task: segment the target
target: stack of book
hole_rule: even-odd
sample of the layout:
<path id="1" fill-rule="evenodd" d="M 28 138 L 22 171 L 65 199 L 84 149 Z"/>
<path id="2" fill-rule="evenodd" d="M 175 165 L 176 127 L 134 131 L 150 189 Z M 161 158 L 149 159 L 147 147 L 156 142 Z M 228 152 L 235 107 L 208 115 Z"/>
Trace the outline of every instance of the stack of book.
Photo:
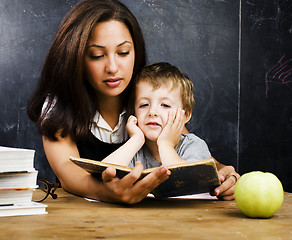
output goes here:
<path id="1" fill-rule="evenodd" d="M 35 151 L 33 150 L 16 148 L 0 147 L 0 217 L 7 216 L 29 215 L 40 214 L 46 214 L 46 205 L 34 202 L 32 200 L 33 193 L 37 187 L 37 176 L 38 172 L 33 168 L 34 157 Z"/>

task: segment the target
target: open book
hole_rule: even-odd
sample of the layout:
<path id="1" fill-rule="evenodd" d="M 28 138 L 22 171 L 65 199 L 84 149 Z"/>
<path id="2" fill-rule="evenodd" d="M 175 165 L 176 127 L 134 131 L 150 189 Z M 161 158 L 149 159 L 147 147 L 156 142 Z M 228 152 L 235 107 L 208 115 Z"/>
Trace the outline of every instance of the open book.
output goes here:
<path id="1" fill-rule="evenodd" d="M 152 191 L 153 195 L 160 198 L 165 197 L 169 197 L 189 195 L 194 194 L 208 192 L 213 189 L 220 185 L 220 181 L 218 175 L 217 169 L 215 164 L 214 159 L 210 158 L 195 162 L 186 162 L 186 163 L 168 166 L 168 169 L 172 172 L 169 178 Z M 130 172 L 131 172 L 132 168 L 119 165 L 111 164 L 88 159 L 78 158 L 74 157 L 70 157 L 70 160 L 90 173 L 99 178 L 101 178 L 101 174 L 107 167 L 111 166 L 115 168 L 117 173 L 116 176 L 122 178 Z M 156 168 L 144 169 L 140 177 L 142 178 L 149 174 Z"/>

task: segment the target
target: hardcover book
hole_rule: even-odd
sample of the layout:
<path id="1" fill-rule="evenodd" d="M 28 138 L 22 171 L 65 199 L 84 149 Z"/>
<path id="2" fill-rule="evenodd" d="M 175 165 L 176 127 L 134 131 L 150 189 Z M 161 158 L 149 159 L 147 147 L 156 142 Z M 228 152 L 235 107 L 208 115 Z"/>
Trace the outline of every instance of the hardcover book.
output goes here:
<path id="1" fill-rule="evenodd" d="M 153 195 L 158 198 L 169 197 L 182 196 L 201 193 L 208 192 L 220 185 L 218 174 L 214 159 L 210 158 L 199 161 L 193 162 L 188 162 L 181 164 L 167 166 L 171 173 L 168 179 L 152 191 Z M 83 158 L 70 157 L 70 160 L 90 173 L 96 177 L 101 179 L 101 174 L 107 167 L 111 166 L 115 168 L 117 172 L 117 177 L 122 178 L 132 170 L 132 168 L 119 165 L 111 164 Z M 144 177 L 157 168 L 144 169 L 140 178 Z"/>
<path id="2" fill-rule="evenodd" d="M 32 215 L 47 214 L 46 209 L 47 205 L 39 203 L 31 202 L 24 202 L 26 203 L 21 203 L 8 205 L 4 206 L 0 206 L 0 217 L 16 216 L 27 215 Z"/>
<path id="3" fill-rule="evenodd" d="M 12 173 L 14 172 L 6 173 L 0 173 L 0 189 L 19 188 L 36 188 L 38 171 L 34 170 L 35 171 L 27 172 L 18 172 Z"/>
<path id="4" fill-rule="evenodd" d="M 28 171 L 32 171 L 34 170 L 33 163 L 35 151 L 30 149 L 25 149 L 9 147 L 4 147 L 0 146 L 0 173 L 3 172 L 17 172 Z"/>
<path id="5" fill-rule="evenodd" d="M 0 189 L 0 207 L 4 205 L 16 204 L 20 203 L 24 203 L 31 202 L 33 194 L 33 193 L 35 190 L 35 188 L 10 188 L 6 189 Z"/>

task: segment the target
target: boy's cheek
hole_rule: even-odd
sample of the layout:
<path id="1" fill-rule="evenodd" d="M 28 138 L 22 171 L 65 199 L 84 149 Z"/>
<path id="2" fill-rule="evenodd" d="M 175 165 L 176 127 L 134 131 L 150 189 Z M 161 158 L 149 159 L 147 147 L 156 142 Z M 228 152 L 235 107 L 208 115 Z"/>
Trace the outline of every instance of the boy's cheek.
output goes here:
<path id="1" fill-rule="evenodd" d="M 140 127 L 142 126 L 138 118 L 137 119 L 137 126 Z"/>

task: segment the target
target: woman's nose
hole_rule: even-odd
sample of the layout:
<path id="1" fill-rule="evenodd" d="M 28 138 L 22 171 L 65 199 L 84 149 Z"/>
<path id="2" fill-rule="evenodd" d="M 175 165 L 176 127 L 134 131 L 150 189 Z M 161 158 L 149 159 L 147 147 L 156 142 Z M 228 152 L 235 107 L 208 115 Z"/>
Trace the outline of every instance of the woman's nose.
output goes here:
<path id="1" fill-rule="evenodd" d="M 109 73 L 116 73 L 118 70 L 118 68 L 116 60 L 114 56 L 110 56 L 109 55 L 108 60 L 106 64 L 106 72 Z"/>

